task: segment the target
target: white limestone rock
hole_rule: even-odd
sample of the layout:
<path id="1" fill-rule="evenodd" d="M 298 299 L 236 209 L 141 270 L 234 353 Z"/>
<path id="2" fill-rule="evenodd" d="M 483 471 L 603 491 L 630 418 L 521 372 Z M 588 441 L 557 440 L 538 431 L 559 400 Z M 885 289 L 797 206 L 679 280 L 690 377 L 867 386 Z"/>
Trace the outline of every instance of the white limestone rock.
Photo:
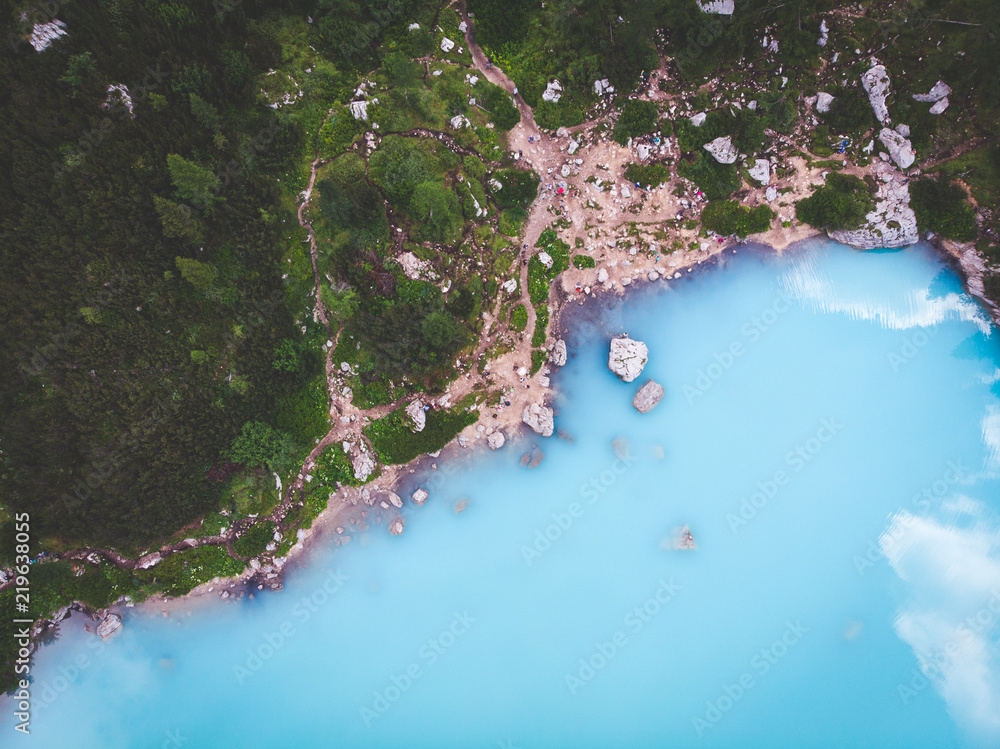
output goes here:
<path id="1" fill-rule="evenodd" d="M 908 125 L 901 123 L 894 128 L 894 130 L 905 138 L 909 138 L 911 131 Z"/>
<path id="2" fill-rule="evenodd" d="M 753 167 L 751 167 L 748 171 L 751 177 L 763 185 L 767 185 L 770 178 L 770 164 L 768 160 L 764 159 L 756 159 Z"/>
<path id="3" fill-rule="evenodd" d="M 388 499 L 392 506 L 399 508 L 403 508 L 403 502 L 400 496 L 392 491 L 388 491 Z"/>
<path id="4" fill-rule="evenodd" d="M 366 451 L 360 451 L 353 456 L 351 460 L 353 472 L 356 480 L 364 482 L 371 476 L 375 468 L 375 462 L 373 456 Z"/>
<path id="5" fill-rule="evenodd" d="M 892 159 L 900 169 L 907 169 L 915 162 L 915 152 L 910 141 L 899 133 L 888 128 L 883 128 L 879 134 L 879 139 L 887 149 Z"/>
<path id="6" fill-rule="evenodd" d="M 569 155 L 575 154 L 579 147 L 579 142 L 571 139 L 567 150 Z"/>
<path id="7" fill-rule="evenodd" d="M 550 269 L 553 267 L 554 261 L 552 257 L 545 251 L 541 251 L 538 255 L 539 259 L 545 268 Z"/>
<path id="8" fill-rule="evenodd" d="M 608 364 L 610 370 L 626 382 L 631 382 L 639 376 L 648 360 L 648 348 L 643 342 L 631 339 L 626 336 L 611 339 Z"/>
<path id="9" fill-rule="evenodd" d="M 621 189 L 621 197 L 627 199 L 631 197 L 631 190 L 627 185 L 623 185 Z"/>
<path id="10" fill-rule="evenodd" d="M 664 388 L 653 380 L 649 380 L 640 388 L 633 400 L 633 406 L 641 413 L 647 413 L 660 402 L 664 394 Z"/>
<path id="11" fill-rule="evenodd" d="M 553 409 L 542 405 L 538 403 L 532 403 L 525 407 L 522 414 L 522 422 L 538 434 L 542 436 L 548 437 L 552 435 L 554 431 L 554 413 Z"/>
<path id="12" fill-rule="evenodd" d="M 511 278 L 503 283 L 502 288 L 505 293 L 512 294 L 516 291 L 518 283 L 515 278 Z"/>
<path id="13" fill-rule="evenodd" d="M 701 11 L 705 13 L 732 16 L 735 9 L 735 0 L 698 0 L 698 4 Z"/>
<path id="14" fill-rule="evenodd" d="M 412 431 L 419 433 L 424 429 L 426 422 L 426 416 L 423 403 L 419 399 L 410 403 L 405 410 L 406 415 L 410 418 L 413 423 Z"/>
<path id="15" fill-rule="evenodd" d="M 829 39 L 829 28 L 825 19 L 821 21 L 820 28 L 821 35 L 817 41 L 817 45 L 824 48 L 827 44 Z"/>
<path id="16" fill-rule="evenodd" d="M 947 97 L 952 93 L 952 89 L 944 82 L 939 80 L 931 89 L 928 94 L 914 94 L 912 97 L 915 101 L 928 103 L 941 101 Z"/>
<path id="17" fill-rule="evenodd" d="M 876 117 L 882 123 L 888 123 L 890 119 L 886 103 L 886 99 L 890 91 L 890 80 L 886 68 L 882 65 L 875 65 L 862 75 L 861 81 L 864 89 L 868 94 L 870 102 Z"/>
<path id="18" fill-rule="evenodd" d="M 704 112 L 699 112 L 688 119 L 694 127 L 701 127 L 705 122 L 707 118 L 707 114 Z"/>
<path id="19" fill-rule="evenodd" d="M 367 107 L 368 103 L 367 101 L 353 101 L 349 103 L 349 108 L 355 120 L 362 120 L 367 121 L 368 119 Z"/>
<path id="20" fill-rule="evenodd" d="M 609 278 L 608 271 L 604 268 L 600 268 L 597 272 L 597 282 L 602 284 L 607 282 Z"/>
<path id="21" fill-rule="evenodd" d="M 451 51 L 455 46 L 455 42 L 446 37 L 442 38 L 440 47 L 443 52 L 447 53 Z"/>
<path id="22" fill-rule="evenodd" d="M 58 38 L 67 34 L 66 30 L 66 24 L 60 20 L 57 19 L 44 24 L 35 24 L 29 39 L 31 46 L 38 52 L 44 51 Z"/>
<path id="23" fill-rule="evenodd" d="M 595 94 L 599 96 L 608 93 L 613 93 L 615 89 L 613 85 L 612 86 L 606 77 L 605 79 L 595 80 L 594 85 Z"/>
<path id="24" fill-rule="evenodd" d="M 405 521 L 401 516 L 397 516 L 390 522 L 389 529 L 389 533 L 392 535 L 400 535 L 403 533 L 405 526 Z"/>
<path id="25" fill-rule="evenodd" d="M 640 160 L 645 160 L 649 158 L 650 150 L 649 146 L 645 144 L 639 144 L 637 147 L 637 155 Z"/>
<path id="26" fill-rule="evenodd" d="M 562 367 L 566 365 L 568 359 L 566 342 L 562 339 L 557 339 L 550 348 L 549 352 L 548 361 L 555 366 Z"/>
<path id="27" fill-rule="evenodd" d="M 819 92 L 817 95 L 816 111 L 820 113 L 825 113 L 829 112 L 831 103 L 832 103 L 835 97 L 825 92 Z"/>
<path id="28" fill-rule="evenodd" d="M 929 113 L 933 115 L 940 115 L 948 108 L 949 104 L 949 99 L 946 97 L 937 102 L 929 109 Z"/>
<path id="29" fill-rule="evenodd" d="M 719 163 L 726 164 L 732 164 L 738 159 L 738 152 L 733 144 L 730 136 L 721 136 L 711 141 L 703 146 Z"/>
<path id="30" fill-rule="evenodd" d="M 464 34 L 467 30 L 468 28 L 467 23 L 463 20 L 462 20 L 459 25 L 459 31 Z"/>
<path id="31" fill-rule="evenodd" d="M 418 506 L 423 505 L 429 496 L 429 492 L 425 489 L 421 488 L 416 489 L 411 496 L 413 503 Z"/>
<path id="32" fill-rule="evenodd" d="M 96 632 L 102 639 L 106 639 L 122 628 L 122 619 L 118 614 L 112 613 L 108 613 L 98 624 Z"/>
<path id="33" fill-rule="evenodd" d="M 768 202 L 772 202 L 777 199 L 778 195 L 777 189 L 773 186 L 768 186 L 765 192 L 765 198 Z"/>
<path id="34" fill-rule="evenodd" d="M 542 95 L 542 100 L 557 103 L 561 97 L 562 87 L 557 79 L 553 79 L 553 81 L 549 82 L 545 90 Z"/>
<path id="35" fill-rule="evenodd" d="M 875 163 L 873 170 L 876 174 L 878 187 L 876 197 L 876 205 L 873 211 L 867 214 L 865 224 L 857 230 L 829 232 L 829 236 L 836 241 L 860 249 L 895 248 L 915 244 L 920 238 L 914 213 L 909 204 L 909 189 L 904 175 L 888 163 L 879 161 Z"/>
<path id="36" fill-rule="evenodd" d="M 505 438 L 502 432 L 497 431 L 487 436 L 487 445 L 492 450 L 496 450 L 502 448 L 505 443 Z"/>
<path id="37" fill-rule="evenodd" d="M 163 559 L 159 552 L 154 552 L 144 556 L 139 559 L 136 566 L 141 569 L 147 569 L 157 564 Z"/>

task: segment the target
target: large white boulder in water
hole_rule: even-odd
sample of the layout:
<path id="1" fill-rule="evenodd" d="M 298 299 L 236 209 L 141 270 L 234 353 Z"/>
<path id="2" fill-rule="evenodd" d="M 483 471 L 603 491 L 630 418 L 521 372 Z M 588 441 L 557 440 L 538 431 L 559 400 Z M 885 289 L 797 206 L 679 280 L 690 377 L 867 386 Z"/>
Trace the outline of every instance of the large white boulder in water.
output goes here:
<path id="1" fill-rule="evenodd" d="M 122 625 L 122 619 L 118 614 L 112 613 L 108 613 L 106 617 L 100 621 L 97 627 L 97 634 L 104 640 L 119 630 Z"/>
<path id="2" fill-rule="evenodd" d="M 626 382 L 632 382 L 640 375 L 648 359 L 648 348 L 643 342 L 631 339 L 626 336 L 611 339 L 608 366 L 610 370 Z"/>
<path id="3" fill-rule="evenodd" d="M 892 159 L 900 169 L 907 169 L 915 162 L 915 152 L 910 141 L 900 133 L 888 128 L 884 128 L 880 131 L 879 139 L 887 149 Z"/>
<path id="4" fill-rule="evenodd" d="M 660 402 L 664 394 L 664 390 L 663 386 L 650 379 L 640 388 L 633 400 L 633 406 L 641 413 L 647 413 Z"/>
<path id="5" fill-rule="evenodd" d="M 882 65 L 876 65 L 862 75 L 861 81 L 863 88 L 868 94 L 870 102 L 876 117 L 882 123 L 889 123 L 889 115 L 886 103 L 886 99 L 890 90 L 890 80 L 886 68 Z"/>
<path id="6" fill-rule="evenodd" d="M 532 403 L 525 407 L 522 414 L 522 421 L 535 432 L 540 435 L 547 437 L 551 436 L 554 431 L 554 410 L 537 403 Z"/>
<path id="7" fill-rule="evenodd" d="M 497 431 L 487 436 L 487 443 L 490 449 L 495 450 L 502 448 L 505 443 L 505 438 L 502 432 Z"/>
<path id="8" fill-rule="evenodd" d="M 736 161 L 738 154 L 730 136 L 721 136 L 707 143 L 703 146 L 719 163 L 726 164 L 731 164 Z"/>

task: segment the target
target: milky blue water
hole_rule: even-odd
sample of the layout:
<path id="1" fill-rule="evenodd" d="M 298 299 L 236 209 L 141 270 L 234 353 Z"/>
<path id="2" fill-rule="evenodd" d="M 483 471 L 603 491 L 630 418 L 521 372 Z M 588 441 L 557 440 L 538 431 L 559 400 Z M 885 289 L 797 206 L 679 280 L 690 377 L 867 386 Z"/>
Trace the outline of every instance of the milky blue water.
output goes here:
<path id="1" fill-rule="evenodd" d="M 863 254 L 820 240 L 785 254 L 745 253 L 665 287 L 639 291 L 571 329 L 569 365 L 558 374 L 557 426 L 574 439 L 533 440 L 438 466 L 425 507 L 407 507 L 405 535 L 391 537 L 378 527 L 341 550 L 320 544 L 280 591 L 243 602 L 208 601 L 189 616 L 131 609 L 122 632 L 104 644 L 72 624 L 36 657 L 32 747 L 197 747 L 373 746 L 398 747 L 944 747 L 1000 745 L 1000 347 L 986 317 L 930 247 Z M 608 338 L 623 331 L 649 344 L 649 362 L 639 382 L 624 384 L 606 370 Z M 630 400 L 647 376 L 665 385 L 666 397 L 649 415 L 636 414 Z M 547 456 L 535 470 L 519 467 L 519 457 L 536 440 Z M 675 530 L 688 524 L 699 547 L 692 552 L 672 549 Z M 460 515 L 452 507 L 462 497 L 471 501 Z"/>

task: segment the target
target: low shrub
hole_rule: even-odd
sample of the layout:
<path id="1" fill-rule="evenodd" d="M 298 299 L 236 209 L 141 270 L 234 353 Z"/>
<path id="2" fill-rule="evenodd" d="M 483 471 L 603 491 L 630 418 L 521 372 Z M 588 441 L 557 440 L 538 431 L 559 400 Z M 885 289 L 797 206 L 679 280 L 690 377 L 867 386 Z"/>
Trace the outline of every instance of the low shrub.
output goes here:
<path id="1" fill-rule="evenodd" d="M 513 330 L 519 332 L 524 331 L 527 325 L 528 317 L 525 305 L 523 304 L 518 304 L 512 309 L 510 317 L 510 325 Z"/>
<path id="2" fill-rule="evenodd" d="M 766 205 L 757 206 L 751 209 L 735 201 L 715 201 L 707 204 L 702 213 L 702 223 L 705 228 L 724 236 L 735 234 L 742 238 L 752 234 L 761 233 L 767 231 L 774 216 L 773 211 Z"/>
<path id="3" fill-rule="evenodd" d="M 865 219 L 866 214 L 872 210 L 874 203 L 869 189 L 865 182 L 855 176 L 832 173 L 827 176 L 826 184 L 815 191 L 811 196 L 796 203 L 796 215 L 799 220 L 819 229 L 836 230 L 852 230 L 861 226 Z"/>
<path id="4" fill-rule="evenodd" d="M 577 269 L 592 268 L 596 267 L 596 262 L 593 257 L 578 254 L 573 257 L 573 264 Z"/>
<path id="5" fill-rule="evenodd" d="M 931 231 L 942 236 L 959 241 L 966 242 L 975 240 L 978 234 L 973 206 L 966 201 L 966 192 L 958 185 L 947 180 L 924 179 L 910 183 L 910 204 L 914 211 L 919 228 L 923 231 Z"/>
<path id="6" fill-rule="evenodd" d="M 425 428 L 420 432 L 412 432 L 412 421 L 405 413 L 404 408 L 400 408 L 386 416 L 373 422 L 364 428 L 364 433 L 370 440 L 380 461 L 386 464 L 406 464 L 420 455 L 441 449 L 463 429 L 477 420 L 477 414 L 463 410 L 441 411 L 427 410 Z"/>

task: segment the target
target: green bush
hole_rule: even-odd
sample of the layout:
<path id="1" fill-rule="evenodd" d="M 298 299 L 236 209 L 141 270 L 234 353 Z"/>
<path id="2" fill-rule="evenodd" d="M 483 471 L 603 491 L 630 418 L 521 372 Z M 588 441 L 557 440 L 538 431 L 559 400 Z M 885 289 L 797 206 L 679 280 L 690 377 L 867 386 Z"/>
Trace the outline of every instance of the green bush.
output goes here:
<path id="1" fill-rule="evenodd" d="M 510 316 L 510 323 L 512 330 L 520 332 L 526 329 L 528 318 L 526 308 L 524 304 L 517 304 L 512 310 Z"/>
<path id="2" fill-rule="evenodd" d="M 536 313 L 536 322 L 531 344 L 535 347 L 540 347 L 545 343 L 547 326 L 549 321 L 549 309 L 547 304 L 540 304 L 535 307 Z"/>
<path id="3" fill-rule="evenodd" d="M 533 304 L 538 304 L 547 300 L 549 291 L 549 279 L 547 270 L 537 255 L 533 255 L 529 260 L 528 267 L 528 282 L 529 298 Z"/>
<path id="4" fill-rule="evenodd" d="M 341 443 L 335 442 L 325 448 L 316 461 L 315 474 L 317 481 L 325 487 L 331 490 L 336 489 L 338 484 L 353 485 L 357 483 L 355 479 L 350 461 Z"/>
<path id="5" fill-rule="evenodd" d="M 596 262 L 592 256 L 576 254 L 573 258 L 573 264 L 577 269 L 592 268 L 596 267 Z"/>
<path id="6" fill-rule="evenodd" d="M 499 230 L 503 235 L 512 236 L 518 236 L 527 217 L 527 212 L 523 207 L 505 208 L 501 213 L 499 221 Z"/>
<path id="7" fill-rule="evenodd" d="M 818 114 L 826 122 L 832 131 L 839 134 L 857 134 L 869 131 L 874 124 L 874 114 L 867 96 L 858 86 L 848 88 L 838 88 L 831 92 L 834 99 L 828 112 Z"/>
<path id="8" fill-rule="evenodd" d="M 511 99 L 508 93 L 501 87 L 491 83 L 484 78 L 475 87 L 477 101 L 481 106 L 492 114 L 492 119 L 498 131 L 507 132 L 520 122 L 520 112 Z"/>
<path id="9" fill-rule="evenodd" d="M 973 206 L 966 201 L 966 193 L 960 186 L 947 180 L 921 179 L 910 184 L 910 204 L 914 211 L 919 228 L 923 231 L 931 231 L 951 239 L 964 242 L 974 241 L 978 234 Z"/>
<path id="10" fill-rule="evenodd" d="M 630 163 L 626 168 L 624 173 L 625 179 L 634 184 L 637 183 L 641 186 L 649 185 L 656 186 L 667 181 L 670 176 L 669 169 L 665 166 L 657 163 L 645 165 Z"/>
<path id="11" fill-rule="evenodd" d="M 872 210 L 874 203 L 868 186 L 860 179 L 854 176 L 832 173 L 827 176 L 826 184 L 815 191 L 811 196 L 796 203 L 796 215 L 799 220 L 819 229 L 836 230 L 851 230 L 859 228 L 864 222 L 866 214 Z"/>
<path id="12" fill-rule="evenodd" d="M 542 350 L 536 349 L 532 351 L 532 355 L 531 376 L 538 372 L 547 360 L 548 356 L 546 352 Z"/>
<path id="13" fill-rule="evenodd" d="M 652 102 L 637 100 L 629 100 L 624 106 L 613 131 L 613 139 L 621 145 L 627 144 L 628 140 L 651 132 L 656 128 L 658 116 L 657 106 Z"/>
<path id="14" fill-rule="evenodd" d="M 426 413 L 426 421 L 424 429 L 420 432 L 413 432 L 411 419 L 405 413 L 402 407 L 367 426 L 362 430 L 371 442 L 380 461 L 386 464 L 406 464 L 420 455 L 441 449 L 463 429 L 477 420 L 477 414 L 465 410 L 437 411 L 431 410 Z"/>
<path id="15" fill-rule="evenodd" d="M 235 553 L 244 558 L 255 557 L 263 553 L 273 538 L 275 526 L 271 521 L 257 523 L 246 532 L 235 540 L 232 545 Z"/>
<path id="16" fill-rule="evenodd" d="M 556 103 L 542 100 L 534 110 L 534 115 L 536 122 L 540 127 L 554 131 L 560 127 L 571 127 L 584 123 L 584 115 L 581 109 L 566 101 Z"/>
<path id="17" fill-rule="evenodd" d="M 715 201 L 707 204 L 702 213 L 702 222 L 705 229 L 714 231 L 723 236 L 735 234 L 741 238 L 749 235 L 767 231 L 774 216 L 773 211 L 766 205 L 757 206 L 751 209 L 735 201 Z"/>
<path id="18" fill-rule="evenodd" d="M 539 178 L 534 172 L 515 169 L 506 169 L 495 172 L 493 176 L 501 185 L 501 190 L 493 190 L 493 197 L 500 209 L 507 208 L 524 207 L 531 204 L 537 195 L 537 190 L 539 183 Z"/>
<path id="19" fill-rule="evenodd" d="M 678 170 L 678 174 L 696 184 L 704 193 L 709 200 L 719 200 L 727 198 L 740 187 L 741 181 L 738 171 L 734 164 L 720 164 L 710 155 L 704 152 L 698 152 L 692 160 L 683 159 L 680 163 Z"/>
<path id="20" fill-rule="evenodd" d="M 992 273 L 985 276 L 983 280 L 984 284 L 984 291 L 987 298 L 996 303 L 1000 303 L 1000 273 Z"/>

